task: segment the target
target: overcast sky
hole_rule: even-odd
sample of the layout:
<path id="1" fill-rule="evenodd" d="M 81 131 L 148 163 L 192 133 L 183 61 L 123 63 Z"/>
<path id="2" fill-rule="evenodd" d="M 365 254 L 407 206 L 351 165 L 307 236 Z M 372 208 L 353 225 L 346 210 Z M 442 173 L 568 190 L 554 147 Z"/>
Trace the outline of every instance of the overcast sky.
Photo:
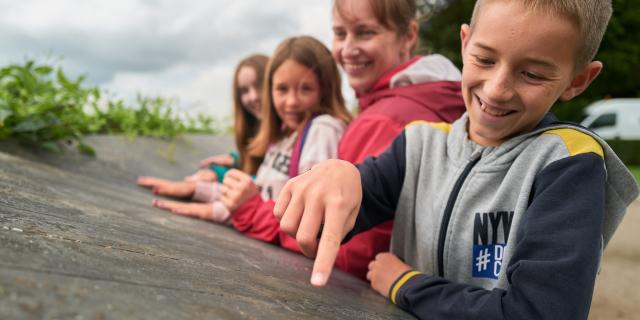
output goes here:
<path id="1" fill-rule="evenodd" d="M 314 36 L 329 46 L 331 38 L 331 0 L 187 0 L 183 1 L 151 0 L 0 0 L 0 66 L 12 63 L 23 63 L 26 58 L 35 58 L 43 62 L 59 62 L 67 73 L 74 77 L 80 74 L 87 74 L 86 85 L 98 85 L 120 98 L 132 99 L 137 92 L 150 96 L 177 97 L 180 105 L 192 114 L 201 112 L 221 116 L 229 115 L 231 109 L 230 94 L 233 69 L 238 60 L 254 52 L 270 54 L 281 40 L 288 36 L 304 34 Z M 347 89 L 347 98 L 353 94 Z"/>

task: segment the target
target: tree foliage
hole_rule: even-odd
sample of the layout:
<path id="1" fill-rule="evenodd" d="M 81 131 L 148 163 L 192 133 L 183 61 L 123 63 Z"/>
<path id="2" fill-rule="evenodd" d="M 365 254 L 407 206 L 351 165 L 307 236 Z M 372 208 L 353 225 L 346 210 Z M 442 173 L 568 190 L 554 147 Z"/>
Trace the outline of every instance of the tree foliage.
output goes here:
<path id="1" fill-rule="evenodd" d="M 640 97 L 640 43 L 637 39 L 640 32 L 640 1 L 634 0 L 613 0 L 614 12 L 596 59 L 603 62 L 605 67 L 600 75 L 584 93 L 570 101 L 559 102 L 554 106 L 553 111 L 560 119 L 572 121 L 580 121 L 583 117 L 583 109 L 591 103 L 605 98 Z M 475 0 L 451 0 L 442 9 L 432 14 L 430 19 L 421 24 L 421 43 L 424 51 L 439 53 L 448 57 L 457 65 L 461 67 L 459 31 L 462 23 L 469 23 Z"/>

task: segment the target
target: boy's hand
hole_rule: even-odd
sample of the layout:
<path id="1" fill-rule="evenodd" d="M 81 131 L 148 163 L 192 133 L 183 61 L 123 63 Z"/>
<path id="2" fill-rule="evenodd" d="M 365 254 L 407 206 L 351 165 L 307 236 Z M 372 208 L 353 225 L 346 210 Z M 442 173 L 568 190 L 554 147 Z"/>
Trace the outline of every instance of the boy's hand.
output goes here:
<path id="1" fill-rule="evenodd" d="M 305 173 L 288 181 L 280 194 L 274 208 L 274 214 L 280 222 L 281 230 L 295 238 L 304 254 L 310 257 L 316 256 L 311 281 L 312 286 L 321 287 L 326 285 L 330 275 L 343 238 L 353 227 L 359 210 L 362 197 L 362 190 L 359 172 L 355 166 L 346 161 L 332 159 L 321 162 Z M 318 236 L 322 223 L 323 229 L 318 242 Z"/>
<path id="2" fill-rule="evenodd" d="M 215 165 L 228 167 L 232 167 L 234 163 L 234 158 L 229 155 L 215 155 L 217 156 L 212 156 L 202 160 L 199 162 L 199 166 L 202 168 L 206 167 L 210 165 Z"/>
<path id="3" fill-rule="evenodd" d="M 249 199 L 258 194 L 258 190 L 250 175 L 236 169 L 232 169 L 227 172 L 223 180 L 223 184 L 220 188 L 221 196 L 220 200 L 230 211 L 234 211 Z"/>
<path id="4" fill-rule="evenodd" d="M 389 299 L 389 291 L 394 282 L 406 271 L 411 270 L 410 266 L 406 264 L 393 254 L 388 252 L 377 254 L 375 260 L 371 261 L 368 267 L 369 270 L 366 276 L 371 283 L 373 289 L 385 297 Z"/>

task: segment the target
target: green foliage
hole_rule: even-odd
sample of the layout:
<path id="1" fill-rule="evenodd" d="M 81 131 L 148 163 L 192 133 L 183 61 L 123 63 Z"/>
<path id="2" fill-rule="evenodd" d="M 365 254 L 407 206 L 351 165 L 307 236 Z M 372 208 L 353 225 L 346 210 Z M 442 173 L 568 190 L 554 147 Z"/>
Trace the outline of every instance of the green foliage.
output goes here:
<path id="1" fill-rule="evenodd" d="M 460 39 L 460 28 L 463 23 L 469 23 L 475 0 L 450 0 L 448 5 L 436 12 L 431 13 L 430 17 L 420 25 L 420 47 L 418 51 L 442 54 L 451 60 L 454 64 L 460 68 L 462 67 Z"/>
<path id="2" fill-rule="evenodd" d="M 101 108 L 95 103 L 91 104 L 90 113 L 91 117 L 89 133 L 124 134 L 130 137 L 141 136 L 164 138 L 174 137 L 180 134 L 200 132 L 205 133 L 219 133 L 219 130 L 211 126 L 216 123 L 215 119 L 202 115 L 195 118 L 188 118 L 181 120 L 174 110 L 170 101 L 160 97 L 150 98 L 138 96 L 135 108 L 128 106 L 121 100 L 107 101 L 106 107 Z"/>
<path id="3" fill-rule="evenodd" d="M 630 166 L 629 168 L 632 173 L 634 176 L 636 180 L 636 182 L 640 184 L 640 166 Z"/>
<path id="4" fill-rule="evenodd" d="M 624 97 L 640 97 L 640 42 L 633 40 L 640 31 L 640 1 L 634 0 L 613 0 L 614 12 L 596 59 L 602 61 L 605 67 L 602 72 L 585 92 L 570 101 L 556 103 L 552 111 L 561 119 L 569 121 L 580 121 L 584 118 L 583 109 L 591 103 L 609 97 L 617 98 Z M 476 0 L 450 0 L 445 8 L 433 14 L 429 20 L 421 25 L 421 43 L 425 47 L 421 51 L 440 53 L 451 59 L 457 66 L 461 67 L 460 48 L 460 24 L 469 22 L 473 8 Z"/>
<path id="5" fill-rule="evenodd" d="M 151 98 L 138 96 L 136 106 L 128 106 L 121 100 L 111 100 L 102 98 L 99 88 L 83 87 L 84 76 L 74 80 L 67 77 L 62 69 L 46 65 L 39 65 L 32 61 L 28 61 L 23 65 L 10 65 L 0 69 L 0 139 L 14 138 L 24 143 L 41 147 L 49 150 L 58 152 L 62 150 L 60 142 L 75 143 L 80 151 L 89 154 L 95 154 L 92 147 L 82 142 L 82 136 L 86 134 L 124 134 L 130 137 L 141 136 L 172 138 L 180 134 L 197 132 L 208 133 L 219 133 L 223 126 L 220 121 L 200 114 L 195 118 L 181 118 L 173 110 L 171 101 L 161 98 Z"/>
<path id="6" fill-rule="evenodd" d="M 616 153 L 621 160 L 628 166 L 632 165 L 636 166 L 640 166 L 640 152 L 637 151 L 640 150 L 640 141 L 636 140 L 608 140 L 607 142 Z"/>
<path id="7" fill-rule="evenodd" d="M 554 113 L 562 119 L 574 121 L 579 121 L 584 118 L 583 109 L 591 103 L 605 98 L 634 97 L 640 97 L 640 42 L 634 40 L 640 30 L 640 2 L 636 0 L 613 0 L 614 12 L 600 47 L 599 52 L 596 56 L 596 60 L 602 61 L 604 65 L 603 71 L 583 94 L 569 101 L 558 103 L 554 108 Z"/>

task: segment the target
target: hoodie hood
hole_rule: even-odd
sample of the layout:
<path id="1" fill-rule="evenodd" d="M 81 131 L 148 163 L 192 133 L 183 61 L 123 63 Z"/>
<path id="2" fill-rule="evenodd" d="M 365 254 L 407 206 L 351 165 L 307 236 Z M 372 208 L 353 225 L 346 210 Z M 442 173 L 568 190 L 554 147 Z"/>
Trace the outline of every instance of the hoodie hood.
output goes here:
<path id="1" fill-rule="evenodd" d="M 443 56 L 438 54 L 431 55 L 422 57 L 404 69 L 392 76 L 389 87 L 394 88 L 425 83 L 431 82 L 448 81 L 460 82 L 462 77 L 460 70 L 449 60 Z"/>
<path id="2" fill-rule="evenodd" d="M 445 121 L 451 122 L 457 119 L 464 110 L 460 84 L 461 74 L 452 62 L 440 55 L 432 55 L 413 59 L 407 64 L 400 66 L 381 78 L 380 82 L 375 86 L 373 91 L 359 96 L 359 112 L 364 112 L 371 108 L 377 109 L 374 113 L 381 113 L 400 122 L 409 122 L 416 119 L 415 114 L 420 114 L 420 109 L 430 114 L 434 114 Z M 405 112 L 402 108 L 409 105 L 413 106 L 411 112 Z M 413 115 L 412 119 L 403 119 L 404 113 Z"/>
<path id="3" fill-rule="evenodd" d="M 605 202 L 605 212 L 603 224 L 603 239 L 605 248 L 622 220 L 628 207 L 638 196 L 640 192 L 636 181 L 632 174 L 605 140 L 593 132 L 586 128 L 576 124 L 559 121 L 552 114 L 548 114 L 545 118 L 531 134 L 538 134 L 542 132 L 557 129 L 568 128 L 579 131 L 588 135 L 595 139 L 601 146 L 604 152 L 604 162 L 607 175 Z"/>

